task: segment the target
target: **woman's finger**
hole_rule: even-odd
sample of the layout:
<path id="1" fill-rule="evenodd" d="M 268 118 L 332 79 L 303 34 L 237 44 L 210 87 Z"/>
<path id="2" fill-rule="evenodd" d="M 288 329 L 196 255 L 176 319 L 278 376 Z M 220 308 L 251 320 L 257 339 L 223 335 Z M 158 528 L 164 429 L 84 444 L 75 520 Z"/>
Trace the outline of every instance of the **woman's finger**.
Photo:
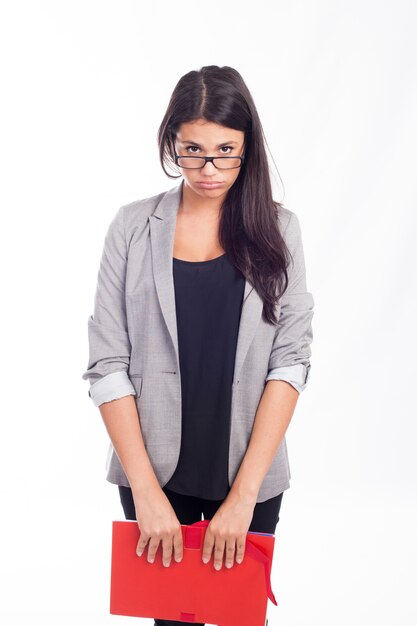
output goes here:
<path id="1" fill-rule="evenodd" d="M 224 551 L 226 542 L 223 540 L 217 537 L 216 540 L 214 551 L 214 566 L 216 570 L 220 570 L 222 566 Z"/>
<path id="2" fill-rule="evenodd" d="M 227 568 L 231 568 L 233 566 L 236 546 L 236 540 L 237 539 L 233 538 L 226 541 L 226 546 L 225 565 Z"/>
<path id="3" fill-rule="evenodd" d="M 149 538 L 143 533 L 142 532 L 139 539 L 137 545 L 136 552 L 138 556 L 141 556 L 148 542 Z"/>

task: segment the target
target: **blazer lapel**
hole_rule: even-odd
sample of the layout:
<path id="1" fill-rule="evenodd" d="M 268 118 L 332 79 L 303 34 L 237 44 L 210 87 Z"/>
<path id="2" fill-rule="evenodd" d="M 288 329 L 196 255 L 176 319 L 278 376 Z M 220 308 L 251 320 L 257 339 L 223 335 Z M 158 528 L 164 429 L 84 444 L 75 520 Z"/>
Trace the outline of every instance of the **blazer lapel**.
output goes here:
<path id="1" fill-rule="evenodd" d="M 154 212 L 149 218 L 150 226 L 151 250 L 155 284 L 163 316 L 172 340 L 176 355 L 176 361 L 179 370 L 179 355 L 173 273 L 173 253 L 176 218 L 179 208 L 184 180 L 179 185 L 166 192 L 162 197 Z M 246 279 L 237 343 L 234 373 L 234 384 L 236 381 L 257 328 L 262 314 L 263 302 L 251 283 Z"/>

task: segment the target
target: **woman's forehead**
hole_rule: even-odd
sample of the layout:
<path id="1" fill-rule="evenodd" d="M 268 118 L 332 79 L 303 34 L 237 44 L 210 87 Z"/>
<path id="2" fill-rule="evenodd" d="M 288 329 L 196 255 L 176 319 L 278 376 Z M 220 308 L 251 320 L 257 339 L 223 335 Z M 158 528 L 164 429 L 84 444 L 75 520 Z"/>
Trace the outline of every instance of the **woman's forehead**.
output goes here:
<path id="1" fill-rule="evenodd" d="M 239 130 L 234 129 L 212 122 L 205 120 L 196 120 L 189 122 L 185 122 L 180 125 L 177 134 L 178 141 L 185 143 L 187 142 L 197 144 L 209 143 L 216 147 L 221 144 L 225 145 L 230 144 L 240 144 L 243 140 L 244 136 L 244 132 Z"/>

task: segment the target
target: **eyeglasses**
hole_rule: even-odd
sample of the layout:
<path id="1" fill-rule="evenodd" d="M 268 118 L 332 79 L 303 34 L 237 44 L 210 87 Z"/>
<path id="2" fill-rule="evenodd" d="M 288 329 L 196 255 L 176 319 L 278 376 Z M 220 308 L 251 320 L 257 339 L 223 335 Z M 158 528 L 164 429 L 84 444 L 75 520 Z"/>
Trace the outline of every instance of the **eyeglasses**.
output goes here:
<path id="1" fill-rule="evenodd" d="M 219 169 L 233 169 L 241 167 L 244 159 L 244 156 L 204 157 L 187 155 L 188 156 L 181 156 L 175 153 L 175 162 L 180 168 L 189 169 L 199 169 L 204 167 L 207 162 L 212 162 L 215 167 Z"/>

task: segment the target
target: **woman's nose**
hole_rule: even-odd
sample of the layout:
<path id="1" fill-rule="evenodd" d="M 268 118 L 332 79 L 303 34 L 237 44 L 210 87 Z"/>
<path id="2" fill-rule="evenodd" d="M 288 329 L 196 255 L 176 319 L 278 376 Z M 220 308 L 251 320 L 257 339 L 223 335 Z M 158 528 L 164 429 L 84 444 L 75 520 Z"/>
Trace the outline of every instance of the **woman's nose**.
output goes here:
<path id="1" fill-rule="evenodd" d="M 216 171 L 216 168 L 212 162 L 206 161 L 205 165 L 200 169 L 202 170 L 206 169 L 204 173 L 208 174 L 217 172 Z M 207 168 L 208 166 L 208 170 Z"/>

